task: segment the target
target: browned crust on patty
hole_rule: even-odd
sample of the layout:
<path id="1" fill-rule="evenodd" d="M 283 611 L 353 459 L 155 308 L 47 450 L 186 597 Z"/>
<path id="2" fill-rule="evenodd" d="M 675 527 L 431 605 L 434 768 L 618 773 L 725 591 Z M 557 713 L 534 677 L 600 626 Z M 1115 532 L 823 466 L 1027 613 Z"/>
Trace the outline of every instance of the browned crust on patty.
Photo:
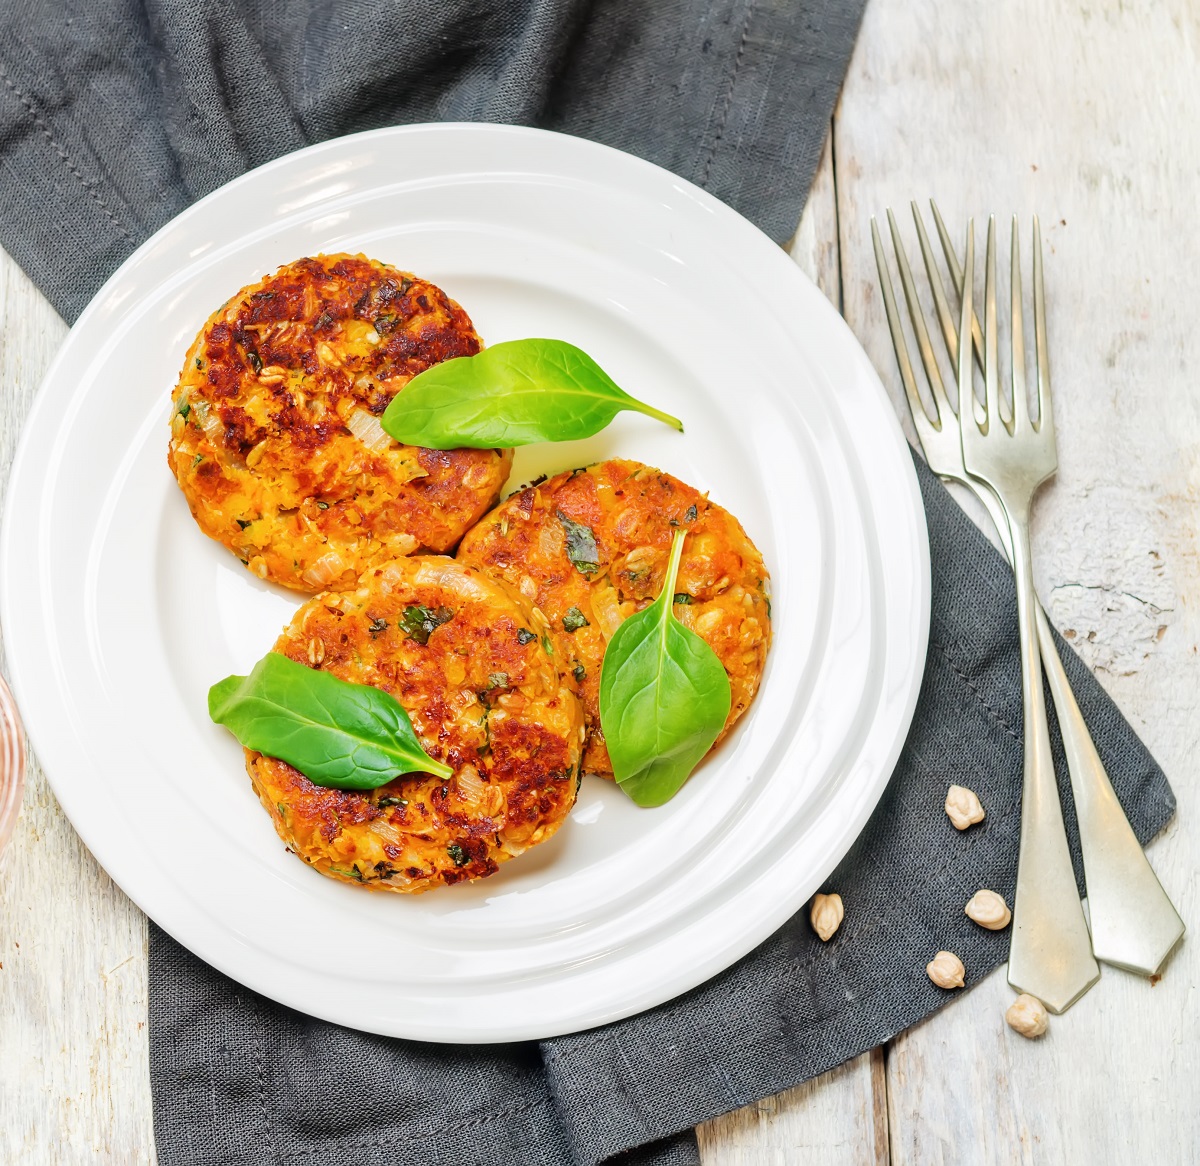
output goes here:
<path id="1" fill-rule="evenodd" d="M 462 535 L 496 500 L 511 465 L 511 450 L 435 450 L 399 445 L 373 428 L 393 396 L 415 375 L 441 360 L 477 353 L 482 345 L 465 311 L 432 283 L 363 256 L 342 254 L 299 259 L 240 292 L 211 316 L 189 351 L 173 396 L 169 463 L 203 532 L 228 547 L 259 576 L 307 592 L 350 586 L 363 570 L 403 553 L 452 550 Z M 371 446 L 360 436 L 365 425 Z"/>
<path id="2" fill-rule="evenodd" d="M 491 875 L 501 863 L 554 835 L 574 803 L 579 782 L 583 721 L 579 701 L 560 673 L 543 623 L 527 602 L 496 581 L 448 558 L 415 556 L 374 567 L 355 590 L 319 595 L 302 606 L 273 648 L 297 662 L 389 693 L 404 706 L 427 753 L 456 770 L 448 782 L 425 774 L 404 775 L 373 791 L 346 791 L 319 787 L 286 763 L 246 749 L 247 768 L 257 794 L 289 848 L 323 874 L 372 888 L 410 893 Z M 440 615 L 425 644 L 405 629 L 405 610 L 419 604 Z"/>
<path id="3" fill-rule="evenodd" d="M 750 705 L 761 679 L 771 635 L 768 575 L 762 557 L 735 517 L 696 490 L 668 474 L 633 461 L 616 459 L 558 475 L 514 494 L 479 522 L 462 540 L 457 557 L 517 589 L 543 613 L 551 626 L 555 647 L 583 701 L 587 730 L 583 770 L 611 777 L 612 771 L 599 720 L 599 690 L 601 665 L 606 645 L 621 620 L 649 605 L 662 589 L 673 535 L 678 528 L 688 531 L 674 593 L 688 598 L 675 604 L 674 613 L 714 649 L 731 679 L 731 709 L 722 737 Z M 585 525 L 594 535 L 598 561 L 595 571 L 581 571 L 568 554 L 567 533 L 571 522 Z M 588 623 L 569 631 L 579 620 L 576 610 Z"/>

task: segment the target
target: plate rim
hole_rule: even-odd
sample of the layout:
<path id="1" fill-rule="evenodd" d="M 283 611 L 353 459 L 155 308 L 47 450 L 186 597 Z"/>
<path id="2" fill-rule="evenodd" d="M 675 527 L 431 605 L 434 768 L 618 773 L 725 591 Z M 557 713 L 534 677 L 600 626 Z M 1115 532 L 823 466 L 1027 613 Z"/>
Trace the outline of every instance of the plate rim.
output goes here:
<path id="1" fill-rule="evenodd" d="M 0 536 L 0 621 L 8 654 L 10 676 L 19 699 L 33 687 L 20 653 L 12 648 L 21 639 L 8 633 L 15 627 L 14 588 L 7 585 L 18 557 L 13 544 L 14 515 L 19 492 L 30 473 L 25 464 L 48 399 L 44 387 L 55 379 L 87 322 L 102 309 L 108 291 L 118 286 L 160 240 L 234 188 L 260 180 L 262 175 L 360 142 L 433 133 L 506 135 L 520 138 L 555 139 L 565 148 L 616 156 L 672 186 L 742 232 L 749 228 L 774 250 L 793 278 L 799 278 L 819 298 L 844 334 L 845 348 L 870 382 L 893 438 L 903 455 L 908 508 L 915 521 L 915 627 L 912 635 L 914 659 L 908 666 L 903 706 L 869 796 L 855 809 L 839 843 L 831 849 L 830 874 L 857 839 L 885 791 L 913 720 L 924 670 L 931 615 L 931 572 L 928 533 L 917 473 L 908 458 L 909 447 L 878 373 L 850 328 L 797 264 L 752 223 L 705 191 L 677 175 L 643 159 L 586 139 L 528 127 L 462 122 L 383 127 L 335 138 L 280 156 L 222 185 L 174 217 L 143 242 L 108 278 L 82 312 L 46 371 L 22 429 L 10 470 Z M 635 997 L 631 1007 L 617 1007 L 568 1027 L 514 1024 L 482 1034 L 471 1031 L 472 1044 L 538 1039 L 594 1028 L 668 1002 L 731 966 L 766 939 L 804 906 L 781 895 L 761 932 L 744 944 L 723 944 L 719 955 L 695 961 L 696 973 L 686 982 L 673 984 L 666 990 Z M 337 1023 L 394 1036 L 444 1043 L 462 1042 L 465 1033 L 440 1026 L 412 1026 L 404 1032 L 362 1025 L 362 1018 L 336 1008 L 323 1007 L 272 980 L 266 985 L 212 952 L 212 943 L 181 939 L 173 928 L 156 919 L 156 924 L 200 958 L 241 983 L 298 1011 Z M 105 871 L 111 866 L 100 858 L 104 844 L 93 845 L 94 827 L 78 824 L 58 783 L 47 769 L 46 778 L 73 826 Z M 43 732 L 40 717 L 25 715 L 37 755 Z M 141 900 L 112 875 L 120 888 L 151 918 Z"/>

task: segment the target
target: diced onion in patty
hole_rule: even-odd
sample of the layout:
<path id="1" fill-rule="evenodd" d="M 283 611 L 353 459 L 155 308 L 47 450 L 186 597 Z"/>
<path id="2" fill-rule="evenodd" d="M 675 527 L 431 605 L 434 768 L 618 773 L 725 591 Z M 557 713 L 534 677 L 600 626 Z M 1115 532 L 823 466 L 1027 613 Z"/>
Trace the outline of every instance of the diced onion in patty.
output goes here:
<path id="1" fill-rule="evenodd" d="M 602 586 L 597 588 L 591 598 L 592 609 L 602 633 L 607 641 L 611 639 L 617 629 L 624 620 L 620 610 L 618 592 L 611 586 Z"/>
<path id="2" fill-rule="evenodd" d="M 346 569 L 346 564 L 340 555 L 335 551 L 329 551 L 314 562 L 302 575 L 302 581 L 314 587 L 323 587 L 342 574 Z"/>
<path id="3" fill-rule="evenodd" d="M 218 449 L 223 447 L 224 441 L 225 426 L 216 410 L 210 408 L 205 410 L 201 418 L 201 426 L 208 440 Z"/>
<path id="4" fill-rule="evenodd" d="M 456 775 L 456 784 L 464 800 L 473 806 L 479 806 L 487 790 L 475 766 L 465 765 L 460 768 Z"/>
<path id="5" fill-rule="evenodd" d="M 377 818 L 368 823 L 368 828 L 391 844 L 401 846 L 405 845 L 405 840 L 401 832 L 389 822 L 382 818 Z"/>
<path id="6" fill-rule="evenodd" d="M 395 444 L 392 439 L 383 429 L 378 419 L 366 410 L 356 409 L 348 417 L 347 428 L 372 452 L 379 452 Z"/>
<path id="7" fill-rule="evenodd" d="M 555 561 L 564 548 L 564 536 L 561 524 L 548 522 L 543 524 L 539 533 L 538 553 L 543 561 Z"/>

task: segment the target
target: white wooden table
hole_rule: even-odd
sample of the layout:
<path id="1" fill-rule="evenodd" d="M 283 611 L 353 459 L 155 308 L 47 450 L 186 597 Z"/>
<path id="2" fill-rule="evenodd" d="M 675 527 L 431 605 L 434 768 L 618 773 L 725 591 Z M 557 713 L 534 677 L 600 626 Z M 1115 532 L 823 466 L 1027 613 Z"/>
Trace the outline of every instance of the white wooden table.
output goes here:
<path id="1" fill-rule="evenodd" d="M 1179 813 L 1150 854 L 1185 920 L 1196 926 L 1199 838 L 1194 768 L 1200 725 L 1200 432 L 1197 199 L 1200 183 L 1200 8 L 1185 0 L 1133 6 L 1117 0 L 1021 0 L 967 5 L 955 0 L 871 0 L 821 168 L 792 253 L 842 310 L 904 411 L 876 285 L 869 216 L 932 194 L 952 223 L 973 215 L 1040 212 L 1048 246 L 1046 270 L 1061 470 L 1037 508 L 1034 538 L 1039 588 L 1046 605 L 1164 765 L 1179 797 Z M 889 1044 L 814 1081 L 701 1127 L 706 1166 L 893 1163 L 1185 1163 L 1200 1156 L 1198 946 L 1192 937 L 1175 953 L 1158 985 L 1106 967 L 1101 984 L 1038 1042 L 1023 1042 L 1002 1024 L 1010 994 L 1001 970 L 954 1004 Z M 34 763 L 21 822 L 0 873 L 0 1163 L 135 1163 L 153 1161 L 146 1027 L 146 922 L 83 849 Z M 67 328 L 14 264 L 0 253 L 0 475 L 6 478 L 22 419 Z"/>

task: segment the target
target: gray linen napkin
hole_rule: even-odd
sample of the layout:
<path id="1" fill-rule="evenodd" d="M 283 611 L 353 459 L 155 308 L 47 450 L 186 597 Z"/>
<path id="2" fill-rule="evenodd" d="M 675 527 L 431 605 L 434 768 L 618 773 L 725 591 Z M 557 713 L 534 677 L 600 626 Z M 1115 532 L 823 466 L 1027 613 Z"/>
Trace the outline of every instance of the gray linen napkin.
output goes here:
<path id="1" fill-rule="evenodd" d="M 453 120 L 535 125 L 600 141 L 663 165 L 730 203 L 779 242 L 795 231 L 866 0 L 221 0 L 5 0 L 0 6 L 0 241 L 67 320 L 74 320 L 103 281 L 138 244 L 196 199 L 271 158 L 327 138 L 386 125 Z"/>
<path id="2" fill-rule="evenodd" d="M 801 1082 L 883 1041 L 951 999 L 928 981 L 923 964 L 941 946 L 962 954 L 971 984 L 1006 958 L 1008 937 L 970 925 L 961 905 L 982 884 L 1013 894 L 1021 767 L 1019 669 L 1011 573 L 918 459 L 933 555 L 933 624 L 915 724 L 884 799 L 828 886 L 844 895 L 848 916 L 833 942 L 822 946 L 801 914 L 730 970 L 677 1000 L 609 1027 L 535 1044 L 451 1048 L 379 1038 L 310 1019 L 257 996 L 207 967 L 151 924 L 150 1039 L 158 1157 L 163 1166 L 523 1165 L 562 1166 L 612 1160 L 628 1166 L 690 1166 L 698 1161 L 693 1124 Z M 138 242 L 197 197 L 270 157 L 338 133 L 415 120 L 491 120 L 535 124 L 594 138 L 662 163 L 728 201 L 780 241 L 794 229 L 860 17 L 863 0 L 512 0 L 341 0 L 94 0 L 82 9 L 63 0 L 10 0 L 0 8 L 0 240 L 68 319 L 76 316 L 101 282 Z M 1171 817 L 1175 801 L 1161 771 L 1082 663 L 1069 651 L 1063 659 L 1100 751 L 1140 838 L 1147 841 Z M 959 835 L 940 808 L 951 781 L 974 787 L 992 812 L 983 824 Z M 1074 822 L 1061 751 L 1056 756 L 1076 854 Z"/>

